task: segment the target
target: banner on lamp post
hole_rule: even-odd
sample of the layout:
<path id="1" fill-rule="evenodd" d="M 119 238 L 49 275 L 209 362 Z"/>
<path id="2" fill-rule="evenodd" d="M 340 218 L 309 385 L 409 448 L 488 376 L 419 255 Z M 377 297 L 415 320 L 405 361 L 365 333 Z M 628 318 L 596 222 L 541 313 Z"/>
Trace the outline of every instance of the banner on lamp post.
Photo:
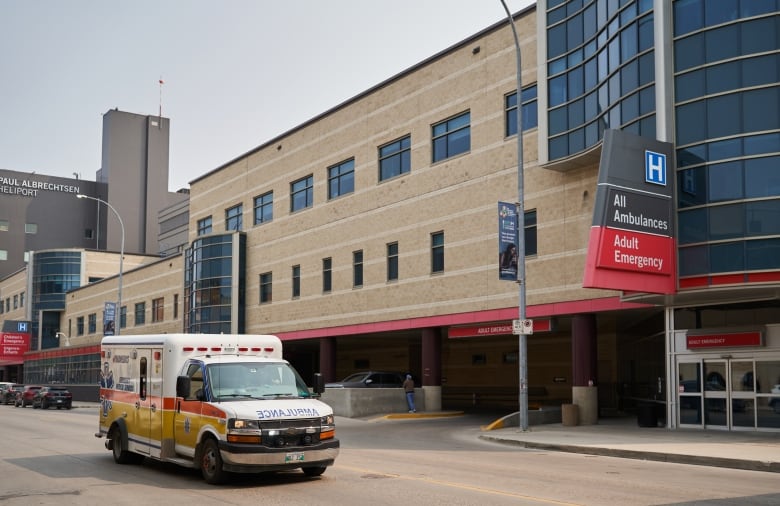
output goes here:
<path id="1" fill-rule="evenodd" d="M 518 269 L 518 222 L 516 206 L 514 203 L 498 202 L 498 223 L 499 253 L 499 279 L 513 281 L 517 281 Z"/>
<path id="2" fill-rule="evenodd" d="M 104 315 L 103 328 L 105 336 L 110 336 L 115 335 L 116 323 L 116 308 L 117 304 L 113 302 L 105 302 L 104 307 Z"/>

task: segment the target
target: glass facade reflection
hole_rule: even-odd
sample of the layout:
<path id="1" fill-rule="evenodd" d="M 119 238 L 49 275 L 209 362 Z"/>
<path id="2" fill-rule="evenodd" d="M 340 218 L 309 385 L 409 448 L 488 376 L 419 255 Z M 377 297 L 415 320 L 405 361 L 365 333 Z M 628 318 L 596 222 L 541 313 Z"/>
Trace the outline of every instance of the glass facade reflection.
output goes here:
<path id="1" fill-rule="evenodd" d="M 32 282 L 30 302 L 31 306 L 32 330 L 32 337 L 31 349 L 38 349 L 37 337 L 41 328 L 42 339 L 40 349 L 54 348 L 58 346 L 58 341 L 55 336 L 59 328 L 59 313 L 65 310 L 67 291 L 80 287 L 81 281 L 82 251 L 52 251 L 35 253 L 32 262 Z M 39 315 L 43 315 L 42 321 Z"/>
<path id="2" fill-rule="evenodd" d="M 780 104 L 780 20 L 777 1 L 727 0 L 716 2 L 700 0 L 677 0 L 673 5 L 675 105 L 674 112 L 678 172 L 679 272 L 680 277 L 779 269 L 780 265 Z"/>
<path id="3" fill-rule="evenodd" d="M 233 233 L 203 237 L 193 242 L 191 247 L 185 253 L 185 267 L 184 328 L 187 333 L 244 333 L 245 289 L 245 262 L 246 236 L 242 233 Z"/>
<path id="4" fill-rule="evenodd" d="M 655 88 L 654 17 L 652 0 L 626 1 L 611 0 L 571 1 L 552 0 L 547 2 L 546 20 L 547 30 L 547 53 L 546 57 L 548 97 L 548 157 L 551 162 L 578 154 L 600 143 L 606 128 L 620 129 L 655 138 Z"/>

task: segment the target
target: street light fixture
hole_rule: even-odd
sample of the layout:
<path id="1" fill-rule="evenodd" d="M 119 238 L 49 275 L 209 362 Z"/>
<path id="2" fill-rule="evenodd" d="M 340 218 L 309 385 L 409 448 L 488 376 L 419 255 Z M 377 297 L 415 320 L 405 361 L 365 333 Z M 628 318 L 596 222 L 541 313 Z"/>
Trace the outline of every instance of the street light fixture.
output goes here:
<path id="1" fill-rule="evenodd" d="M 518 200 L 516 206 L 517 210 L 518 234 L 518 258 L 517 281 L 519 288 L 518 318 L 522 323 L 526 318 L 526 294 L 525 261 L 524 210 L 524 183 L 523 160 L 522 106 L 521 93 L 522 89 L 521 66 L 521 53 L 519 39 L 513 18 L 506 4 L 505 0 L 501 0 L 513 33 L 516 53 L 516 64 L 517 148 L 517 170 Z M 519 427 L 521 431 L 528 431 L 528 397 L 527 374 L 527 336 L 521 332 L 518 336 L 519 386 Z"/>
<path id="2" fill-rule="evenodd" d="M 115 334 L 120 335 L 121 321 L 122 299 L 122 286 L 123 264 L 125 237 L 125 230 L 123 221 L 117 210 L 108 202 L 99 198 L 94 197 L 82 194 L 77 194 L 76 197 L 80 199 L 88 199 L 103 203 L 114 213 L 118 220 L 121 228 L 121 236 L 120 255 L 118 281 L 118 298 L 115 316 L 119 321 L 115 326 Z"/>
<path id="3" fill-rule="evenodd" d="M 70 344 L 69 337 L 65 334 L 62 332 L 56 332 L 55 337 L 59 340 L 64 337 L 64 342 L 60 341 L 60 345 L 68 347 Z"/>

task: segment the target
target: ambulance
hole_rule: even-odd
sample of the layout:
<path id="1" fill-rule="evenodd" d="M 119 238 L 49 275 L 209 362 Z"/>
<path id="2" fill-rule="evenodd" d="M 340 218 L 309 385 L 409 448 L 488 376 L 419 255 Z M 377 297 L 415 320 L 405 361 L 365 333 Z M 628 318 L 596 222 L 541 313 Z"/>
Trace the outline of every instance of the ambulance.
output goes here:
<path id="1" fill-rule="evenodd" d="M 282 359 L 282 344 L 278 337 L 268 335 L 165 334 L 141 336 L 106 336 L 101 341 L 100 405 L 98 438 L 106 437 L 105 445 L 119 464 L 139 463 L 148 458 L 192 468 L 199 468 L 205 481 L 212 484 L 222 483 L 233 473 L 248 473 L 300 469 L 309 477 L 319 476 L 333 463 L 339 452 L 332 408 L 318 399 L 324 388 L 324 380 L 315 373 L 313 393 L 289 363 Z"/>

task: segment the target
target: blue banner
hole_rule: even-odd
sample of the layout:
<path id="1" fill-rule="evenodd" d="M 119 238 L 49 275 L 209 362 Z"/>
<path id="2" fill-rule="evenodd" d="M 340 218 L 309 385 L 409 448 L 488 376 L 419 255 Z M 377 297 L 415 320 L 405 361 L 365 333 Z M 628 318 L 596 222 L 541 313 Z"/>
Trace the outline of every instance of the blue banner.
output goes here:
<path id="1" fill-rule="evenodd" d="M 116 303 L 112 302 L 105 302 L 104 305 L 104 323 L 103 321 L 104 336 L 110 336 L 115 335 L 116 321 Z"/>
<path id="2" fill-rule="evenodd" d="M 518 223 L 516 207 L 515 203 L 498 202 L 498 222 L 499 228 L 498 232 L 499 244 L 499 279 L 504 280 L 517 281 L 518 267 Z"/>

